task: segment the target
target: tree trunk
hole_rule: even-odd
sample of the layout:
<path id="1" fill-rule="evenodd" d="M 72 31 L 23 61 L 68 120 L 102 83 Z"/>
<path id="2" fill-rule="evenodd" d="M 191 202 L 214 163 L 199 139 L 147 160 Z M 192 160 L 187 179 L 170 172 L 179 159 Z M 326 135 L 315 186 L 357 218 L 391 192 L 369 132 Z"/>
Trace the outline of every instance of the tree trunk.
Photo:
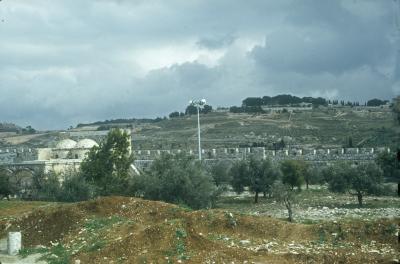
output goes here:
<path id="1" fill-rule="evenodd" d="M 400 182 L 398 182 L 398 195 L 400 198 Z"/>
<path id="2" fill-rule="evenodd" d="M 306 181 L 306 188 L 308 191 L 309 187 L 309 183 L 310 182 Z"/>
<path id="3" fill-rule="evenodd" d="M 254 203 L 258 203 L 258 191 L 256 191 L 255 194 L 255 198 Z"/>
<path id="4" fill-rule="evenodd" d="M 291 206 L 289 206 L 291 205 L 287 206 L 288 212 L 288 218 L 289 222 L 293 222 L 293 214 Z"/>
<path id="5" fill-rule="evenodd" d="M 364 206 L 363 205 L 362 197 L 362 193 L 361 192 L 357 192 L 357 196 L 359 208 L 360 207 Z"/>
<path id="6" fill-rule="evenodd" d="M 263 197 L 266 198 L 266 191 L 263 192 Z"/>

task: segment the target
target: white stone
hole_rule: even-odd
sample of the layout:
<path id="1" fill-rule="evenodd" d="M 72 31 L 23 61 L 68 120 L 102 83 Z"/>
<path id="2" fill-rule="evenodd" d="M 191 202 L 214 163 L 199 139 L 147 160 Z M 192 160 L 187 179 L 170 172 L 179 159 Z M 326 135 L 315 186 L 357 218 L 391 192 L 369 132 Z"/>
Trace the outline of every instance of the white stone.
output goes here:
<path id="1" fill-rule="evenodd" d="M 21 232 L 9 232 L 8 235 L 8 254 L 11 255 L 16 255 L 18 254 L 20 249 L 21 249 L 21 241 L 22 239 Z"/>
<path id="2" fill-rule="evenodd" d="M 250 241 L 248 240 L 241 240 L 240 243 L 241 245 L 245 245 L 250 244 Z"/>

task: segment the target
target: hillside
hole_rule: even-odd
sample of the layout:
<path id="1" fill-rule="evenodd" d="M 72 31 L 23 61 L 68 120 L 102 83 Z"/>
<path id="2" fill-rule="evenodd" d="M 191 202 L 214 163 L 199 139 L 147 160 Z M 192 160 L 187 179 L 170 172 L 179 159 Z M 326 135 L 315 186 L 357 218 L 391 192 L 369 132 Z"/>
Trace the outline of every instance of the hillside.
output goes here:
<path id="1" fill-rule="evenodd" d="M 332 146 L 340 147 L 348 143 L 348 137 L 352 138 L 354 146 L 365 147 L 370 147 L 386 145 L 391 145 L 396 142 L 398 133 L 395 129 L 392 113 L 388 110 L 366 111 L 354 111 L 350 109 L 337 110 L 333 109 L 317 110 L 292 113 L 254 114 L 212 113 L 201 116 L 201 123 L 202 147 L 207 148 L 230 147 L 262 145 L 272 149 L 272 144 L 284 138 L 286 144 L 297 145 L 306 145 L 315 147 Z M 197 140 L 197 117 L 194 115 L 164 120 L 157 123 L 136 125 L 133 135 L 133 146 L 139 149 L 175 148 L 196 148 Z"/>
<path id="2" fill-rule="evenodd" d="M 346 146 L 351 136 L 354 147 L 390 146 L 400 141 L 398 137 L 400 133 L 399 128 L 394 128 L 394 118 L 389 109 L 381 108 L 357 110 L 352 108 L 339 108 L 333 109 L 323 108 L 310 111 L 299 111 L 291 113 L 252 114 L 240 113 L 224 113 L 214 112 L 201 115 L 202 148 L 265 146 L 272 149 L 274 144 L 284 139 L 286 145 L 299 145 L 313 147 L 339 147 Z M 116 127 L 129 127 L 133 128 L 132 139 L 134 149 L 197 149 L 197 115 L 186 115 L 178 118 L 151 120 L 141 119 L 124 120 L 97 122 L 100 124 L 82 125 L 71 131 L 86 131 Z M 30 135 L 24 135 L 6 134 L 0 135 L 0 147 L 11 146 L 46 147 L 51 146 L 56 141 L 66 137 L 64 131 L 55 131 Z"/>
<path id="3" fill-rule="evenodd" d="M 24 248 L 20 255 L 25 256 L 39 252 L 48 263 L 104 263 L 321 263 L 390 263 L 396 257 L 397 237 L 392 234 L 396 224 L 396 219 L 391 220 L 323 222 L 316 224 L 307 224 L 289 223 L 285 221 L 264 216 L 251 216 L 220 210 L 211 210 L 191 211 L 171 204 L 126 197 L 109 197 L 73 204 L 40 206 L 30 212 L 12 213 L 9 209 L 6 217 L 0 213 L 0 238 L 4 236 L 6 231 L 21 230 L 23 235 Z"/>

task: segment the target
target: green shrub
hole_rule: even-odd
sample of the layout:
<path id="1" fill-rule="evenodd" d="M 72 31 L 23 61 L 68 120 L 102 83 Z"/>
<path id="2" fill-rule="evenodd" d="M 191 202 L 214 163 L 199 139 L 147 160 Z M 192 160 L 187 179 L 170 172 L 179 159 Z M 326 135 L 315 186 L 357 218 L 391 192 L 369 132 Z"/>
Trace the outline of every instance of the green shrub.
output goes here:
<path id="1" fill-rule="evenodd" d="M 215 184 L 212 178 L 203 167 L 201 163 L 192 157 L 181 154 L 174 155 L 165 153 L 158 159 L 153 162 L 149 170 L 145 173 L 135 178 L 133 192 L 142 195 L 145 199 L 158 200 L 182 205 L 186 205 L 194 209 L 212 207 L 218 193 L 218 189 Z"/>

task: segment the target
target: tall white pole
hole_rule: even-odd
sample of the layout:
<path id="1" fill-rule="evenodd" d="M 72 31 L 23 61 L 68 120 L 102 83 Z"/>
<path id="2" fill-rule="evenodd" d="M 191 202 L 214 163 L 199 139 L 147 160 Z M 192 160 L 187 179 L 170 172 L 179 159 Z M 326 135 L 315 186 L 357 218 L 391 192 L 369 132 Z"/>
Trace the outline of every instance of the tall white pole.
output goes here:
<path id="1" fill-rule="evenodd" d="M 200 114 L 199 106 L 197 106 L 198 125 L 198 147 L 199 159 L 201 162 L 202 157 L 201 159 L 201 140 L 200 123 L 199 112 Z"/>

